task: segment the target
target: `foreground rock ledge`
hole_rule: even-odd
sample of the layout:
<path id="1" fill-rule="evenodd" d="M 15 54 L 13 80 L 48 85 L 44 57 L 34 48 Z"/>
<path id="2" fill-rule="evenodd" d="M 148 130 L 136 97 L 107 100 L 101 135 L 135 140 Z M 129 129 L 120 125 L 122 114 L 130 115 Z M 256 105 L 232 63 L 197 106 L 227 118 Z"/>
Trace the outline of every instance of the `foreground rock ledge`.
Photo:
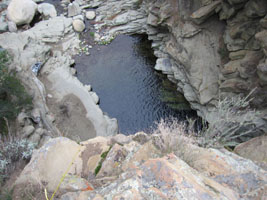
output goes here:
<path id="1" fill-rule="evenodd" d="M 24 169 L 15 184 L 15 199 L 19 199 L 28 186 L 37 190 L 32 190 L 32 195 L 41 199 L 45 187 L 50 195 L 53 192 L 60 181 L 61 177 L 66 171 L 70 163 L 74 160 L 72 165 L 58 191 L 56 197 L 61 200 L 110 199 L 131 199 L 135 200 L 140 199 L 204 199 L 227 199 L 231 200 L 238 199 L 262 199 L 266 196 L 267 182 L 267 173 L 251 161 L 240 157 L 225 150 L 206 149 L 198 147 L 190 143 L 189 139 L 182 136 L 167 134 L 146 135 L 145 133 L 138 133 L 135 135 L 129 136 L 119 135 L 107 138 L 99 137 L 83 142 L 79 144 L 66 138 L 61 137 L 49 140 L 43 147 L 35 151 L 30 162 Z M 100 166 L 97 175 L 96 170 Z"/>

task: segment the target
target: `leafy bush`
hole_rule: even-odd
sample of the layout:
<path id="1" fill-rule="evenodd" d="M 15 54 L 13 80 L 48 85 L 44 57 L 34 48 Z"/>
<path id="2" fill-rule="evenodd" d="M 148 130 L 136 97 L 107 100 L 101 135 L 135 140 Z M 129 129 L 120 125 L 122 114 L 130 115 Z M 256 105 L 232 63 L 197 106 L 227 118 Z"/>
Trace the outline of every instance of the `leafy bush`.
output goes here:
<path id="1" fill-rule="evenodd" d="M 10 57 L 6 51 L 2 49 L 0 49 L 0 131 L 5 133 L 4 129 L 6 126 L 6 122 L 10 120 L 15 119 L 18 114 L 23 108 L 26 109 L 31 108 L 32 103 L 32 99 L 26 92 L 24 87 L 21 83 L 19 79 L 17 78 L 15 73 L 8 70 L 8 66 L 10 59 Z"/>
<path id="2" fill-rule="evenodd" d="M 213 120 L 209 123 L 208 127 L 204 127 L 202 131 L 199 134 L 199 142 L 200 146 L 207 147 L 213 147 L 218 148 L 226 146 L 229 147 L 233 147 L 244 141 L 244 137 L 253 135 L 257 129 L 256 127 L 257 123 L 255 120 L 259 113 L 254 110 L 250 109 L 249 104 L 251 100 L 248 99 L 251 93 L 245 98 L 239 97 L 226 98 L 219 101 L 217 107 L 214 111 Z"/>

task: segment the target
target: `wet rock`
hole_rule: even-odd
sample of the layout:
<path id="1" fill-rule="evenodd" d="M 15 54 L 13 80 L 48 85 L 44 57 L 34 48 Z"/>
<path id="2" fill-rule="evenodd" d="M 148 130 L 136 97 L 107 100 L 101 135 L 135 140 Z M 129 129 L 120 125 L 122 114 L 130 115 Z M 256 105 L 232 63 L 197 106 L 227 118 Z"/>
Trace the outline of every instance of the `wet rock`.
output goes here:
<path id="1" fill-rule="evenodd" d="M 262 136 L 258 137 L 257 137 L 250 140 L 244 143 L 242 143 L 235 147 L 234 151 L 239 155 L 245 158 L 251 159 L 251 160 L 259 162 L 265 162 L 267 165 L 267 150 L 266 152 L 267 146 L 267 135 Z"/>
<path id="2" fill-rule="evenodd" d="M 85 25 L 83 21 L 79 19 L 75 19 L 77 20 L 73 20 L 73 22 L 72 22 L 74 30 L 78 32 L 82 32 L 85 28 Z"/>
<path id="3" fill-rule="evenodd" d="M 81 9 L 79 5 L 75 0 L 74 2 L 69 4 L 68 7 L 68 17 L 72 17 L 78 15 L 82 14 L 81 13 Z"/>
<path id="4" fill-rule="evenodd" d="M 86 14 L 86 18 L 89 20 L 93 20 L 96 16 L 95 11 L 87 11 Z"/>
<path id="5" fill-rule="evenodd" d="M 17 24 L 15 25 L 29 24 L 32 20 L 34 16 L 37 9 L 37 5 L 34 1 L 30 0 L 12 0 L 9 5 L 7 9 L 8 14 L 8 18 L 15 23 Z"/>
<path id="6" fill-rule="evenodd" d="M 38 5 L 38 12 L 43 15 L 45 19 L 52 18 L 57 16 L 57 12 L 54 6 L 54 5 L 47 3 L 42 3 Z"/>
<path id="7" fill-rule="evenodd" d="M 203 23 L 206 19 L 215 13 L 215 9 L 220 5 L 221 1 L 220 0 L 216 0 L 218 1 L 215 1 L 208 5 L 202 7 L 196 11 L 191 15 L 191 17 L 195 23 L 199 24 Z"/>

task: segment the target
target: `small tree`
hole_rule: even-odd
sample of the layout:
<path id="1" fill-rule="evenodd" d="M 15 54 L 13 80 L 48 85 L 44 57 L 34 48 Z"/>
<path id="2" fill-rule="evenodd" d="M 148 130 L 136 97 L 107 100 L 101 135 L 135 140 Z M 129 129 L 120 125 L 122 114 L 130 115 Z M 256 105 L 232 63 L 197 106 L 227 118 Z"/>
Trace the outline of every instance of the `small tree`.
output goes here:
<path id="1" fill-rule="evenodd" d="M 23 108 L 28 109 L 31 107 L 32 103 L 32 99 L 29 94 L 28 95 L 24 87 L 16 76 L 15 72 L 12 72 L 8 70 L 8 65 L 10 61 L 10 57 L 6 50 L 0 49 L 0 130 L 2 133 L 6 133 L 7 129 L 8 121 L 11 120 L 15 119 L 18 114 Z"/>

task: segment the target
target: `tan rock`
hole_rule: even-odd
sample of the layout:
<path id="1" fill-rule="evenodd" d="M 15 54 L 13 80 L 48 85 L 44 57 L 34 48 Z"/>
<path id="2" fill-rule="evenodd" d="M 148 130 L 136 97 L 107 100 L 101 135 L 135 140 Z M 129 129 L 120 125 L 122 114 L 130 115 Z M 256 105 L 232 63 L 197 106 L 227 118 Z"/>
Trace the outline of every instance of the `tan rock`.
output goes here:
<path id="1" fill-rule="evenodd" d="M 252 139 L 237 146 L 234 151 L 239 155 L 245 158 L 251 159 L 251 160 L 259 162 L 265 162 L 267 165 L 267 135 L 265 135 L 263 136 L 257 137 Z"/>
<path id="2" fill-rule="evenodd" d="M 125 161 L 122 165 L 122 170 L 125 171 L 130 168 L 134 168 L 137 166 L 138 166 L 148 159 L 157 157 L 162 153 L 154 146 L 152 141 L 150 141 L 148 142 L 137 149 L 133 149 L 133 151 L 127 157 Z"/>
<path id="3" fill-rule="evenodd" d="M 84 148 L 83 152 L 81 153 L 81 157 L 83 161 L 82 172 L 83 177 L 85 177 L 89 178 L 94 177 L 95 170 L 97 167 L 102 158 L 101 157 L 101 156 L 103 153 L 108 151 L 110 147 L 109 145 L 110 141 L 107 139 L 103 137 L 97 137 L 86 141 L 81 143 L 81 144 Z"/>
<path id="4" fill-rule="evenodd" d="M 66 173 L 72 176 L 81 176 L 82 170 L 82 160 L 80 156 L 83 149 L 83 147 L 79 145 L 75 142 L 66 138 L 60 137 L 59 138 L 51 139 L 43 146 L 38 150 L 35 151 L 30 162 L 24 169 L 19 177 L 15 183 L 16 185 L 23 184 L 30 182 L 35 185 L 43 185 L 43 183 L 46 183 L 45 187 L 50 191 L 54 191 L 61 179 L 64 174 Z M 60 189 L 64 190 L 64 184 L 63 184 Z M 68 189 L 69 186 L 65 185 Z M 71 165 L 72 161 L 74 163 Z"/>
<path id="5" fill-rule="evenodd" d="M 111 149 L 106 156 L 107 157 L 102 156 L 104 160 L 102 164 L 101 168 L 98 174 L 97 173 L 97 178 L 113 176 L 119 175 L 121 172 L 121 165 L 125 159 L 128 153 L 124 147 L 118 144 L 115 144 Z"/>
<path id="6" fill-rule="evenodd" d="M 195 23 L 199 24 L 203 23 L 206 19 L 215 13 L 215 9 L 220 5 L 221 1 L 220 0 L 216 0 L 218 1 L 215 1 L 207 5 L 202 7 L 196 11 L 191 15 L 191 17 Z"/>
<path id="7" fill-rule="evenodd" d="M 264 56 L 262 51 L 247 51 L 246 55 L 242 60 L 239 67 L 238 68 L 239 73 L 240 71 L 240 75 L 242 78 L 246 78 L 255 76 L 256 70 L 257 72 L 257 67 L 260 61 Z"/>
<path id="8" fill-rule="evenodd" d="M 111 143 L 114 144 L 116 143 L 122 145 L 130 143 L 132 141 L 131 137 L 121 134 L 118 134 L 116 135 L 111 138 Z"/>
<path id="9" fill-rule="evenodd" d="M 241 60 L 234 60 L 236 61 L 231 61 L 224 65 L 223 69 L 222 70 L 222 74 L 227 78 L 233 78 L 237 77 L 239 73 L 238 74 L 238 69 L 240 66 L 240 64 Z"/>
<path id="10" fill-rule="evenodd" d="M 104 190 L 97 190 L 87 194 L 87 197 L 93 198 L 100 194 L 105 199 L 130 199 L 134 200 L 151 199 L 170 199 L 174 200 L 209 199 L 239 199 L 239 194 L 226 186 L 218 183 L 215 181 L 200 174 L 195 170 L 191 168 L 184 162 L 172 154 L 165 156 L 167 157 L 146 160 L 143 164 L 133 170 L 129 170 L 121 175 L 119 179 L 115 181 L 111 184 L 106 186 Z"/>
<path id="11" fill-rule="evenodd" d="M 228 79 L 221 84 L 220 87 L 221 91 L 226 92 L 230 92 L 241 93 L 249 90 L 250 85 L 249 85 L 250 83 L 246 81 L 239 78 L 231 78 L 233 79 Z"/>
<path id="12" fill-rule="evenodd" d="M 241 59 L 245 56 L 247 51 L 245 50 L 239 50 L 241 51 L 230 52 L 229 57 L 231 60 L 236 60 Z"/>

